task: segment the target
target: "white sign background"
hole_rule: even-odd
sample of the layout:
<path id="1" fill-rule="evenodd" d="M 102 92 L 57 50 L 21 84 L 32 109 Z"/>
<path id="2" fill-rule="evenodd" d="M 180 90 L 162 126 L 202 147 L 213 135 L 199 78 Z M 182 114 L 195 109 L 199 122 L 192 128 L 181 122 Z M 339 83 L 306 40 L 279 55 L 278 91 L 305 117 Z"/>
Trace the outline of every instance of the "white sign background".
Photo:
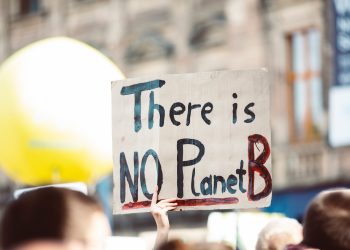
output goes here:
<path id="1" fill-rule="evenodd" d="M 266 70 L 248 70 L 244 71 L 222 71 L 149 77 L 121 80 L 112 83 L 112 113 L 114 180 L 114 213 L 146 212 L 150 203 L 150 197 L 146 197 L 142 188 L 146 188 L 149 195 L 153 194 L 157 181 L 156 165 L 154 156 L 150 155 L 145 159 L 144 173 L 145 181 L 142 182 L 140 173 L 141 163 L 145 153 L 151 148 L 159 160 L 163 175 L 163 181 L 159 195 L 159 199 L 168 198 L 178 198 L 178 210 L 189 209 L 248 208 L 269 206 L 271 199 L 271 186 L 259 197 L 252 198 L 249 194 L 259 194 L 271 184 L 271 155 L 260 164 L 251 163 L 252 169 L 255 165 L 256 170 L 267 169 L 259 174 L 259 171 L 251 171 L 254 185 L 249 187 L 253 181 L 249 181 L 248 158 L 248 137 L 254 135 L 262 136 L 271 146 L 269 87 Z M 149 90 L 142 91 L 140 95 L 141 111 L 141 128 L 135 129 L 135 102 L 136 94 L 125 94 L 130 86 L 151 81 L 160 83 L 160 79 L 165 85 Z M 178 140 L 188 138 L 198 141 L 204 146 L 205 150 L 203 157 L 194 165 L 180 167 L 183 173 L 183 186 L 179 188 L 179 162 L 187 161 L 198 157 L 199 147 L 192 144 L 179 145 L 183 150 L 183 155 L 178 160 Z M 154 95 L 154 104 L 161 105 L 164 109 L 164 125 L 160 127 L 159 120 L 160 116 L 158 110 L 154 109 L 154 122 L 153 127 L 149 128 L 149 111 L 151 95 Z M 180 101 L 185 107 L 184 113 L 172 117 L 181 125 L 175 126 L 170 118 L 170 110 L 172 105 Z M 251 144 L 255 159 L 262 154 L 269 154 L 269 149 L 259 140 Z M 121 177 L 121 153 L 125 156 L 126 167 Z M 186 126 L 189 107 L 199 103 L 200 107 L 192 108 L 189 122 Z M 138 189 L 132 198 L 130 187 L 133 186 Z M 138 164 L 138 173 L 134 172 L 134 161 Z M 177 104 L 176 112 L 180 113 L 181 109 Z M 219 180 L 219 175 L 224 179 L 224 183 Z M 202 117 L 209 119 L 210 125 Z M 179 189 L 183 189 L 183 195 L 179 193 Z M 196 172 L 193 177 L 193 168 Z M 214 186 L 217 187 L 214 195 Z M 210 107 L 209 101 L 212 105 L 212 111 Z"/>

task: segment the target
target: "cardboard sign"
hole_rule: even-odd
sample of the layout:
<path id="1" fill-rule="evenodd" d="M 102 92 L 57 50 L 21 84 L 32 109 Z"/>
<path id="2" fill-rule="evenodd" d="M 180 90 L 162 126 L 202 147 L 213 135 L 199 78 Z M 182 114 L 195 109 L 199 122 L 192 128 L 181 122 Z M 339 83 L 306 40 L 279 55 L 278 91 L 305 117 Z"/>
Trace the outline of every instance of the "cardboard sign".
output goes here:
<path id="1" fill-rule="evenodd" d="M 112 106 L 114 181 L 114 213 L 144 212 L 149 210 L 153 192 L 158 184 L 159 199 L 177 198 L 178 210 L 199 209 L 222 209 L 263 207 L 269 205 L 272 196 L 270 119 L 269 94 L 269 85 L 267 81 L 267 72 L 263 70 L 251 70 L 247 71 L 223 71 L 150 77 L 123 80 L 112 83 Z"/>

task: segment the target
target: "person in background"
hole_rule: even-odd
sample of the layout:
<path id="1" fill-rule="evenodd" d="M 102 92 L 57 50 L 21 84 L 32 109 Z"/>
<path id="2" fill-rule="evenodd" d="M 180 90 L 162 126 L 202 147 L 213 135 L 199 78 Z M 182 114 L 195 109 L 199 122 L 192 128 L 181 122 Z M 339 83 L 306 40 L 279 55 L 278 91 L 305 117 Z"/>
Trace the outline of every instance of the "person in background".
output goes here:
<path id="1" fill-rule="evenodd" d="M 258 236 L 258 238 L 256 246 L 256 250 L 282 250 L 289 244 L 299 244 L 302 240 L 302 226 L 297 220 L 289 218 L 277 218 L 279 219 L 274 219 L 267 223 L 265 227 L 261 231 Z"/>
<path id="2" fill-rule="evenodd" d="M 92 198 L 80 192 L 62 188 L 50 187 L 33 190 L 23 194 L 16 200 L 9 204 L 5 210 L 0 226 L 0 248 L 6 250 L 69 250 L 97 250 L 104 249 L 106 239 L 111 233 L 108 221 L 99 203 Z M 169 224 L 167 212 L 176 208 L 176 204 L 173 199 L 167 199 L 157 202 L 158 195 L 156 191 L 152 201 L 151 211 L 157 225 L 157 237 L 155 245 L 157 246 L 166 241 L 169 228 Z"/>
<path id="3" fill-rule="evenodd" d="M 222 243 L 208 243 L 210 242 L 193 243 L 189 244 L 184 242 L 180 240 L 170 240 L 170 241 L 163 244 L 159 246 L 160 247 L 155 249 L 158 250 L 233 250 L 233 248 L 229 246 Z"/>
<path id="4" fill-rule="evenodd" d="M 332 189 L 334 190 L 323 191 L 314 198 L 308 207 L 304 218 L 303 233 L 303 244 L 309 248 L 324 250 L 350 250 L 350 189 Z"/>
<path id="5" fill-rule="evenodd" d="M 286 247 L 286 250 L 350 250 L 350 190 L 341 188 L 343 189 L 333 189 L 324 191 L 318 194 L 311 202 L 308 207 L 304 217 L 303 232 L 303 241 L 297 245 L 290 245 Z"/>

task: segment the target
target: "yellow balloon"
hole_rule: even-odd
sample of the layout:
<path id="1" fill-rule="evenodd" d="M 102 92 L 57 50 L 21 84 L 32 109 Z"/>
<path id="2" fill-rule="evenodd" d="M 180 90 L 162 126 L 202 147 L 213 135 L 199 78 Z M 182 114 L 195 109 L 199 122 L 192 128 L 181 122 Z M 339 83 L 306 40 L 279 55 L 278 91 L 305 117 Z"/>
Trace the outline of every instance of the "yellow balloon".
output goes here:
<path id="1" fill-rule="evenodd" d="M 88 45 L 72 39 L 63 37 L 56 37 L 43 40 L 32 44 L 18 51 L 4 62 L 0 68 L 0 165 L 8 175 L 17 181 L 24 184 L 37 185 L 52 183 L 77 181 L 92 182 L 111 172 L 112 168 L 111 117 L 111 81 L 124 78 L 120 70 L 106 57 Z"/>

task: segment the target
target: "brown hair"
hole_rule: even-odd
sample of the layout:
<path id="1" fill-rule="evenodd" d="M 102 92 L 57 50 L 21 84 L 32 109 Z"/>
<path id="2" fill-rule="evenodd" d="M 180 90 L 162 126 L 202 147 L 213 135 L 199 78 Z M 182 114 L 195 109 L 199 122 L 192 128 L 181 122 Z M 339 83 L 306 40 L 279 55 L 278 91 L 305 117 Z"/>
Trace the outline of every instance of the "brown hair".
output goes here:
<path id="1" fill-rule="evenodd" d="M 198 243 L 187 244 L 180 240 L 170 240 L 162 245 L 156 250 L 233 250 L 233 248 L 229 246 L 222 243 L 210 243 L 206 242 Z"/>
<path id="2" fill-rule="evenodd" d="M 303 234 L 304 238 L 303 242 L 309 247 L 318 248 L 324 250 L 346 250 L 350 249 L 350 236 L 349 232 L 350 228 L 350 190 L 346 189 L 336 189 L 334 190 L 326 191 L 322 192 L 312 201 L 307 210 L 304 220 Z"/>
<path id="3" fill-rule="evenodd" d="M 49 188 L 42 188 L 22 194 L 18 199 L 9 204 L 4 213 L 1 224 L 0 235 L 1 242 L 0 246 L 4 249 L 11 249 L 22 244 L 32 241 L 39 240 L 54 240 L 61 241 L 67 239 L 73 239 L 84 240 L 85 231 L 87 227 L 88 218 L 93 212 L 102 211 L 101 207 L 94 199 L 79 192 L 63 188 L 47 187 Z"/>

